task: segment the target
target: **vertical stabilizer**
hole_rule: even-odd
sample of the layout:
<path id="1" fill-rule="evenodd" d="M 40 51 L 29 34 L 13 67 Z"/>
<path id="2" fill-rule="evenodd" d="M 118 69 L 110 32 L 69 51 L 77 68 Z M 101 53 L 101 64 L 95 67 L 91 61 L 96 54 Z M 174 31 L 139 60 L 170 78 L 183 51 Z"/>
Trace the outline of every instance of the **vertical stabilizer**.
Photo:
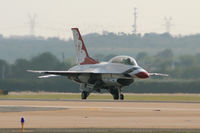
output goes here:
<path id="1" fill-rule="evenodd" d="M 98 62 L 93 59 L 89 57 L 88 53 L 83 41 L 80 33 L 78 28 L 72 28 L 73 35 L 75 47 L 77 60 L 77 63 L 81 65 L 88 64 L 97 64 Z"/>

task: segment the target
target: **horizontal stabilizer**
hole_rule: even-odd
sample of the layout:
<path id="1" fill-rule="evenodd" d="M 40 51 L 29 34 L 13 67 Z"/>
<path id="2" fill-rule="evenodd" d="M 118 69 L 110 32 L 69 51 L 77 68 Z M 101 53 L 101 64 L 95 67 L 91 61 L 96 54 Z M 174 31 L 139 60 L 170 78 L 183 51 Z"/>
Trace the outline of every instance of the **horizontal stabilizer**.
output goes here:
<path id="1" fill-rule="evenodd" d="M 58 77 L 60 75 L 56 75 L 50 74 L 52 75 L 46 75 L 37 77 L 40 79 L 47 78 L 55 77 Z"/>
<path id="2" fill-rule="evenodd" d="M 43 73 L 44 71 L 31 70 L 27 70 L 27 72 L 38 73 Z"/>

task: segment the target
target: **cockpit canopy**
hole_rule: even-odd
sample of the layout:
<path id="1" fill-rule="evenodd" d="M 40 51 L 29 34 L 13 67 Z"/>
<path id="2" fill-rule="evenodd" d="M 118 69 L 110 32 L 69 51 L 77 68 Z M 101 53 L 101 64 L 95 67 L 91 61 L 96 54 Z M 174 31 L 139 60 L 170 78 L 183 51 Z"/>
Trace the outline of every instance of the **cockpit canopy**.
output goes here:
<path id="1" fill-rule="evenodd" d="M 133 65 L 137 66 L 137 63 L 134 58 L 133 58 L 129 56 L 115 56 L 117 57 L 113 57 L 112 60 L 111 58 L 109 62 L 112 63 L 118 63 L 128 65 Z"/>

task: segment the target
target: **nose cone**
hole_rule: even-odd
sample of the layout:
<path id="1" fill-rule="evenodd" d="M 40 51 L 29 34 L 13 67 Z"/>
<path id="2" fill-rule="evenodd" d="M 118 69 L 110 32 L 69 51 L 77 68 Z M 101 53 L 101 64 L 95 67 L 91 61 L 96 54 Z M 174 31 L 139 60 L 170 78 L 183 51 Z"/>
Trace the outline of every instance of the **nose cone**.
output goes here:
<path id="1" fill-rule="evenodd" d="M 149 74 L 146 72 L 140 72 L 134 75 L 138 76 L 137 77 L 142 79 L 149 78 Z"/>

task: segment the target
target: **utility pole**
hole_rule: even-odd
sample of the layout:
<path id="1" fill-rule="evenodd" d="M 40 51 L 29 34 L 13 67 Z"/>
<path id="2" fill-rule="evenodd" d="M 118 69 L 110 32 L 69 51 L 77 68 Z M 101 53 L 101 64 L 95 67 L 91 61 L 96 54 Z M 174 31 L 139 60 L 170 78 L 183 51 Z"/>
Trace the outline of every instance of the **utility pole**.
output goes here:
<path id="1" fill-rule="evenodd" d="M 4 79 L 5 79 L 5 72 L 6 68 L 4 64 L 2 66 L 2 73 L 1 78 Z"/>
<path id="2" fill-rule="evenodd" d="M 29 23 L 28 21 L 30 28 L 29 26 L 30 30 L 30 36 L 34 36 L 35 32 L 36 20 L 36 14 L 32 15 L 30 14 L 28 15 L 29 21 Z"/>
<path id="3" fill-rule="evenodd" d="M 65 60 L 65 55 L 63 51 L 62 56 L 62 61 L 64 64 Z"/>
<path id="4" fill-rule="evenodd" d="M 137 8 L 134 8 L 134 19 L 133 30 L 133 34 L 136 34 L 137 32 L 137 22 L 136 24 L 137 20 Z"/>

